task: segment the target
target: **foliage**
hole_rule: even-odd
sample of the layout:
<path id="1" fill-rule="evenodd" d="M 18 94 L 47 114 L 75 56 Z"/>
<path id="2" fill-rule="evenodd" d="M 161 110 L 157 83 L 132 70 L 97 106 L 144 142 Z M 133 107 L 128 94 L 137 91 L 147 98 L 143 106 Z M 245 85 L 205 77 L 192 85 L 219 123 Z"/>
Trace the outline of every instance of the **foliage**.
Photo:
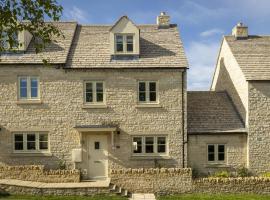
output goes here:
<path id="1" fill-rule="evenodd" d="M 212 176 L 211 174 L 211 177 L 220 178 L 227 178 L 231 176 L 229 172 L 227 171 L 217 171 L 219 172 L 215 172 Z"/>
<path id="2" fill-rule="evenodd" d="M 244 167 L 239 167 L 241 168 L 237 168 L 236 171 L 238 177 L 246 177 L 250 176 L 250 173 L 248 169 Z"/>
<path id="3" fill-rule="evenodd" d="M 260 175 L 261 177 L 270 178 L 270 172 L 267 172 L 263 173 Z"/>
<path id="4" fill-rule="evenodd" d="M 0 52 L 2 52 L 22 45 L 14 36 L 15 34 L 24 30 L 28 31 L 32 34 L 36 53 L 42 51 L 45 47 L 45 45 L 53 41 L 53 36 L 59 37 L 62 36 L 63 38 L 63 34 L 53 23 L 45 22 L 45 19 L 55 21 L 59 21 L 62 14 L 63 7 L 57 3 L 57 0 L 0 0 Z M 5 45 L 6 42 L 10 45 Z"/>
<path id="5" fill-rule="evenodd" d="M 170 196 L 166 196 L 158 198 L 160 200 L 269 200 L 270 198 L 270 196 L 266 195 L 245 194 L 218 194 L 214 195 L 206 194 L 188 194 L 186 195 Z"/>

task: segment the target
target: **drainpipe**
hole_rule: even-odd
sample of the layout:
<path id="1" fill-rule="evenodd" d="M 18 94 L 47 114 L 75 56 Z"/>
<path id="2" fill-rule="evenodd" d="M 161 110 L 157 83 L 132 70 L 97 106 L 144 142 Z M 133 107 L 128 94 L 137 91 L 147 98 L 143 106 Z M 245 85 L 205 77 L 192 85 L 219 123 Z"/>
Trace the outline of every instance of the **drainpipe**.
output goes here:
<path id="1" fill-rule="evenodd" d="M 185 123 L 186 123 L 185 114 L 187 108 L 186 105 L 187 102 L 186 101 L 187 97 L 185 96 L 187 95 L 185 90 L 186 86 L 186 78 L 185 73 L 186 75 L 186 68 L 182 73 L 182 132 L 183 130 L 182 143 L 183 148 L 182 151 L 182 166 L 183 168 L 187 167 L 185 165 L 185 147 L 187 143 L 186 139 L 186 135 L 187 133 L 186 134 Z"/>

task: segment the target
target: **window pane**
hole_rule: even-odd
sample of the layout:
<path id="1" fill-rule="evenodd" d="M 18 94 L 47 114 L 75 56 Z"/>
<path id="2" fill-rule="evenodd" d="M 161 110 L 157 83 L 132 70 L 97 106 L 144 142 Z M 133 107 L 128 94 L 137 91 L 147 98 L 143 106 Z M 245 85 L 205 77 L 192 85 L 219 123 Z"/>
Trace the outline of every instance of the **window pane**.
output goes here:
<path id="1" fill-rule="evenodd" d="M 48 150 L 48 142 L 41 142 L 39 143 L 40 147 L 39 146 L 40 150 Z"/>
<path id="2" fill-rule="evenodd" d="M 137 150 L 134 150 L 133 153 L 142 153 L 142 138 L 140 137 L 134 137 L 133 140 L 133 142 L 137 142 Z"/>
<path id="3" fill-rule="evenodd" d="M 48 134 L 40 134 L 39 139 L 41 141 L 48 141 Z"/>
<path id="4" fill-rule="evenodd" d="M 35 143 L 36 138 L 35 134 L 27 134 L 27 149 L 30 150 L 35 150 L 36 148 L 36 141 Z"/>
<path id="5" fill-rule="evenodd" d="M 218 152 L 220 153 L 224 153 L 225 151 L 225 146 L 223 145 L 218 145 Z"/>
<path id="6" fill-rule="evenodd" d="M 97 93 L 97 102 L 103 102 L 103 93 Z"/>
<path id="7" fill-rule="evenodd" d="M 150 97 L 149 95 L 150 101 L 156 101 L 156 92 L 150 92 Z"/>
<path id="8" fill-rule="evenodd" d="M 157 146 L 158 144 L 157 149 L 158 153 L 165 153 L 166 151 L 166 137 L 158 137 L 157 140 Z"/>
<path id="9" fill-rule="evenodd" d="M 151 82 L 149 83 L 149 87 L 150 93 L 151 91 L 154 92 L 156 91 L 156 82 Z"/>
<path id="10" fill-rule="evenodd" d="M 15 150 L 23 150 L 23 134 L 16 134 L 14 138 L 15 142 Z"/>
<path id="11" fill-rule="evenodd" d="M 225 146 L 223 145 L 218 145 L 218 160 L 220 161 L 224 161 L 225 159 Z"/>
<path id="12" fill-rule="evenodd" d="M 223 153 L 219 153 L 218 156 L 218 160 L 220 161 L 224 161 L 225 159 L 225 154 Z"/>
<path id="13" fill-rule="evenodd" d="M 27 98 L 27 78 L 20 78 L 20 98 Z"/>
<path id="14" fill-rule="evenodd" d="M 145 140 L 145 153 L 154 153 L 154 137 L 146 137 Z"/>
<path id="15" fill-rule="evenodd" d="M 96 83 L 96 92 L 103 92 L 103 83 Z"/>
<path id="16" fill-rule="evenodd" d="M 38 82 L 37 78 L 31 78 L 31 97 L 34 98 L 38 97 Z"/>
<path id="17" fill-rule="evenodd" d="M 132 52 L 133 50 L 133 36 L 127 36 L 127 50 L 128 52 Z"/>
<path id="18" fill-rule="evenodd" d="M 116 48 L 118 49 L 115 49 L 119 52 L 122 52 L 123 50 L 123 36 L 116 36 Z"/>
<path id="19" fill-rule="evenodd" d="M 139 91 L 141 92 L 146 91 L 146 86 L 145 82 L 140 82 L 139 85 Z"/>
<path id="20" fill-rule="evenodd" d="M 86 91 L 87 93 L 92 92 L 92 83 L 86 83 Z"/>
<path id="21" fill-rule="evenodd" d="M 48 134 L 40 134 L 39 137 L 39 149 L 42 150 L 47 150 L 48 148 Z"/>
<path id="22" fill-rule="evenodd" d="M 92 93 L 86 93 L 86 102 L 93 102 L 93 97 Z"/>
<path id="23" fill-rule="evenodd" d="M 215 161 L 215 146 L 213 145 L 208 145 L 208 161 Z"/>
<path id="24" fill-rule="evenodd" d="M 85 91 L 86 89 L 85 93 L 86 91 L 85 98 L 86 98 L 85 101 L 88 102 L 93 102 L 93 92 L 92 94 L 93 90 L 92 87 L 93 87 L 92 83 L 86 83 L 85 86 Z"/>
<path id="25" fill-rule="evenodd" d="M 140 92 L 139 95 L 139 101 L 143 101 L 141 102 L 146 101 L 146 93 L 144 92 Z"/>

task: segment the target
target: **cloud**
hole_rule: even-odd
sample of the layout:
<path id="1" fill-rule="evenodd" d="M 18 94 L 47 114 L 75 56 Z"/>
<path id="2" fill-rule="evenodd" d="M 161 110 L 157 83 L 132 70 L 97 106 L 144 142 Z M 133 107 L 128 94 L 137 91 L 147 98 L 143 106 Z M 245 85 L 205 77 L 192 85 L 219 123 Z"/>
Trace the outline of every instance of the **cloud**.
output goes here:
<path id="1" fill-rule="evenodd" d="M 208 37 L 218 34 L 223 34 L 224 32 L 224 31 L 220 29 L 215 28 L 213 29 L 207 30 L 200 33 L 200 36 L 203 37 Z"/>
<path id="2" fill-rule="evenodd" d="M 89 17 L 87 13 L 83 10 L 75 6 L 74 5 L 71 9 L 67 10 L 65 10 L 64 14 L 64 18 L 68 19 L 69 20 L 73 20 L 77 21 L 81 23 L 84 23 L 89 22 Z"/>
<path id="3" fill-rule="evenodd" d="M 194 41 L 188 46 L 187 51 L 187 56 L 190 64 L 190 68 L 188 71 L 188 90 L 209 90 L 210 85 L 214 70 L 219 49 L 220 43 L 218 42 L 208 42 Z"/>

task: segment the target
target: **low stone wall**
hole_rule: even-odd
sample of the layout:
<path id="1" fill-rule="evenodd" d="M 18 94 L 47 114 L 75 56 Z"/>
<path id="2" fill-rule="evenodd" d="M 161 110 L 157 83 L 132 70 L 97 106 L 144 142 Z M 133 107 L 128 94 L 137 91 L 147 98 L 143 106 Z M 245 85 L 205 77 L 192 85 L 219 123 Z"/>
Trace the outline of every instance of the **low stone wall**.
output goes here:
<path id="1" fill-rule="evenodd" d="M 195 179 L 193 182 L 193 188 L 192 192 L 195 193 L 207 193 L 211 194 L 224 193 L 240 193 L 238 194 L 245 193 L 266 194 L 270 194 L 270 178 L 250 177 L 246 177 L 248 178 L 209 178 Z"/>
<path id="2" fill-rule="evenodd" d="M 151 169 L 127 169 L 111 170 L 110 177 L 112 183 L 125 189 L 133 193 L 154 193 L 162 195 L 176 193 L 184 193 L 189 192 L 192 188 L 192 173 L 191 169 L 187 168 L 160 168 L 162 169 L 157 168 Z"/>
<path id="3" fill-rule="evenodd" d="M 24 165 L 22 166 L 0 166 L 0 179 L 14 179 L 28 181 L 42 182 L 49 183 L 59 183 L 76 182 L 80 182 L 80 171 L 78 170 L 45 170 L 43 165 Z"/>

